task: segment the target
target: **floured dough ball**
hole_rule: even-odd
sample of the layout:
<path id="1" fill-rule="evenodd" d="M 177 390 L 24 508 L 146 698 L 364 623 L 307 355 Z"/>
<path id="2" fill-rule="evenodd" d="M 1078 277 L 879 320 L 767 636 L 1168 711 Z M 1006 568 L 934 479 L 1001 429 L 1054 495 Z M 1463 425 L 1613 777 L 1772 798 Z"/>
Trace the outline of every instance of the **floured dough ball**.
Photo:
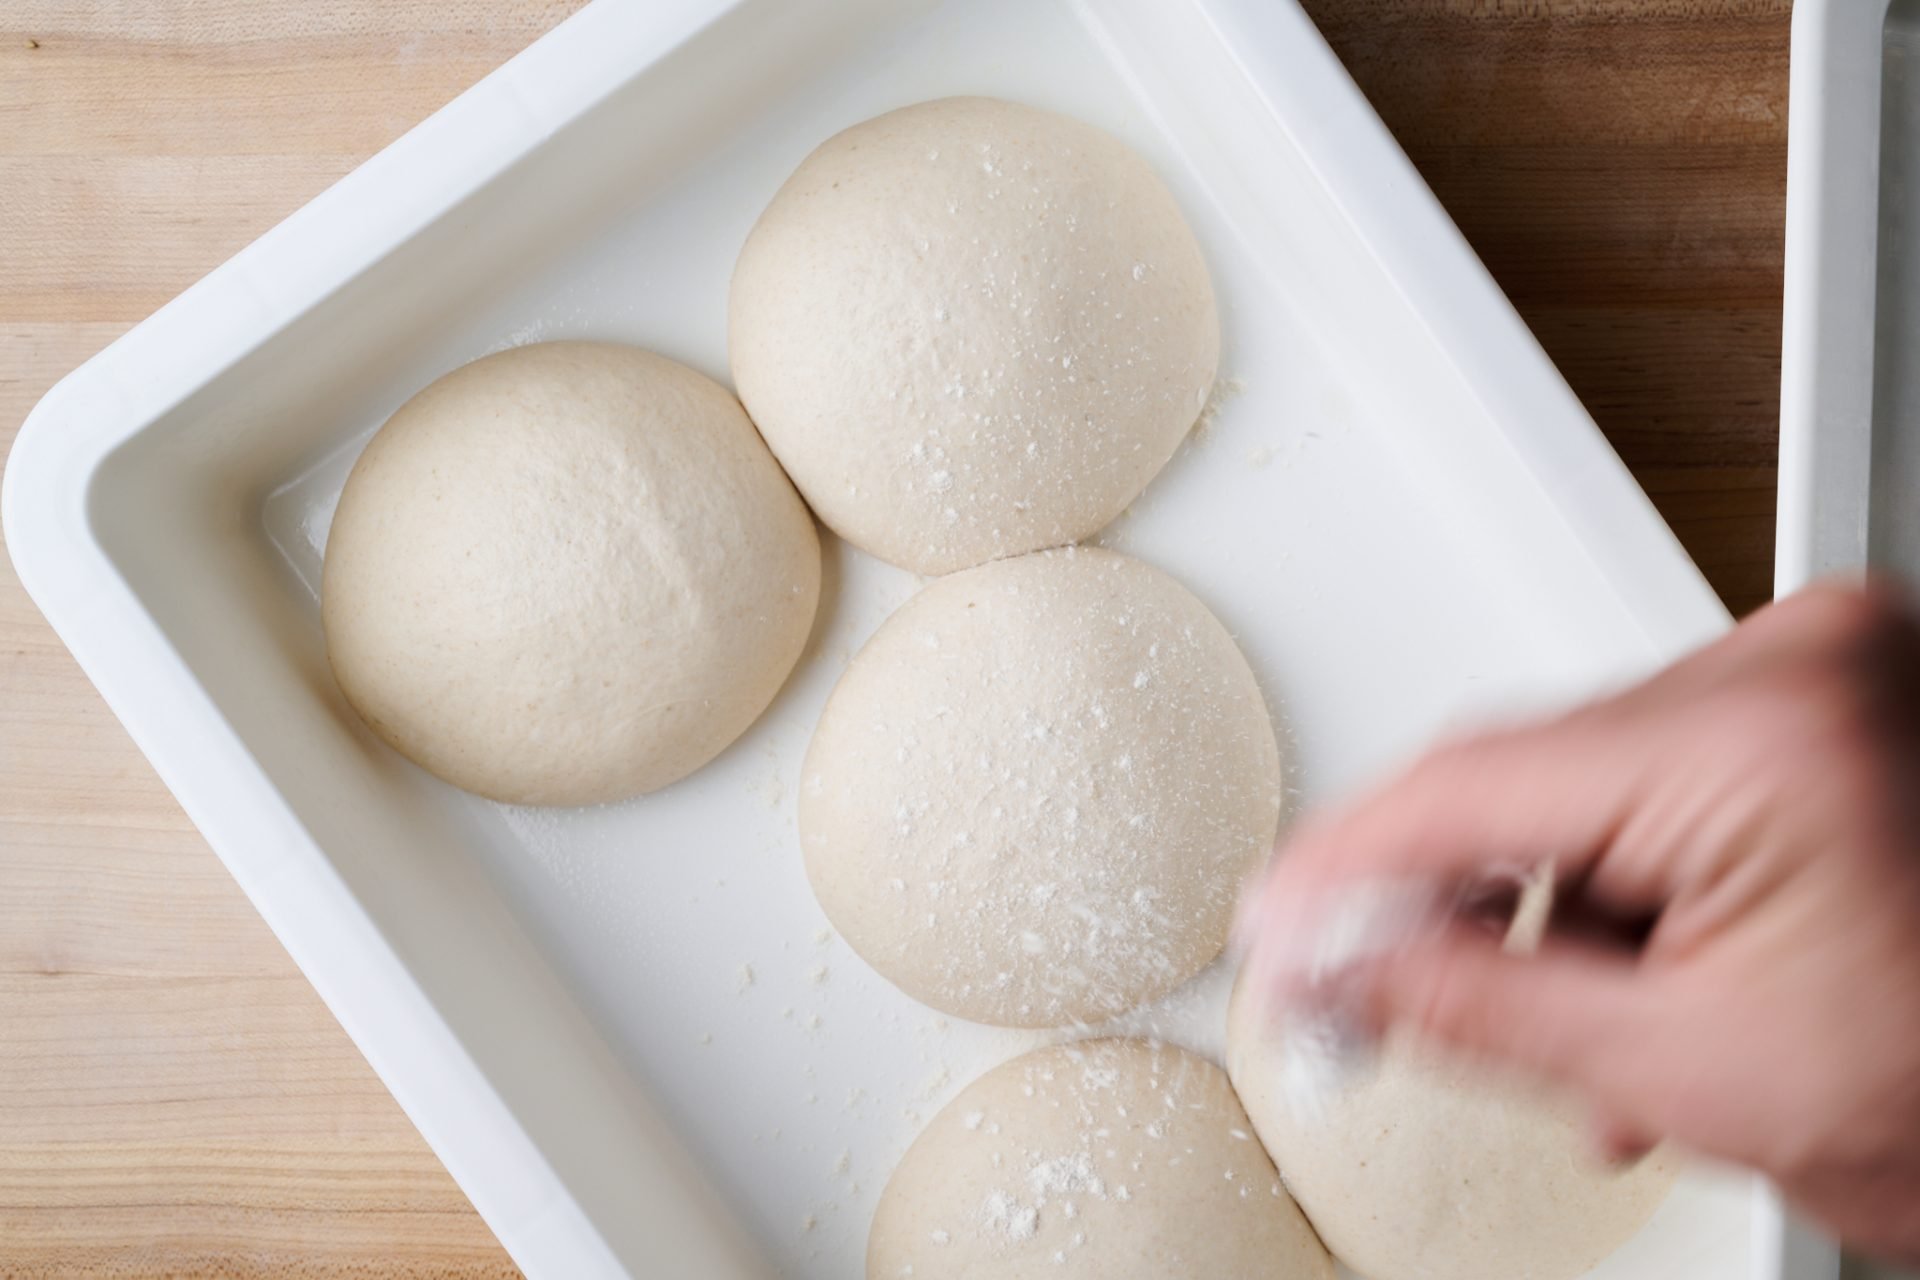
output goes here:
<path id="1" fill-rule="evenodd" d="M 908 1151 L 882 1194 L 869 1237 L 868 1280 L 985 1280 L 1166 1280 L 1169 1276 L 1229 1280 L 1333 1280 L 1333 1264 L 1281 1184 L 1221 1069 L 1179 1048 L 1142 1040 L 1096 1040 L 1049 1047 L 1013 1060 L 977 1079 L 936 1116 Z"/>
<path id="2" fill-rule="evenodd" d="M 1280 799 L 1279 752 L 1261 692 L 1231 637 L 1202 604 L 1164 572 L 1110 551 L 1070 548 L 995 562 L 933 582 L 888 620 L 856 657 L 828 701 L 803 767 L 798 823 L 809 876 L 825 911 L 855 950 L 911 996 L 951 1014 L 996 1025 L 1051 1026 L 1107 1018 L 1172 989 L 1212 961 L 1224 944 L 1239 884 L 1260 862 L 1274 839 Z"/>
<path id="3" fill-rule="evenodd" d="M 1577 1103 L 1537 1087 L 1496 1077 L 1394 1036 L 1373 1066 L 1325 1096 L 1303 1100 L 1284 1091 L 1280 1038 L 1258 1015 L 1243 985 L 1229 1011 L 1228 1066 L 1236 1089 L 1294 1196 L 1333 1255 L 1370 1280 L 1571 1280 L 1586 1273 L 1638 1231 L 1662 1202 L 1676 1177 L 1670 1157 L 1659 1150 L 1627 1168 L 1609 1168 L 1593 1156 Z"/>
<path id="4" fill-rule="evenodd" d="M 755 421 L 820 519 L 854 544 L 895 564 L 933 575 L 1090 536 L 1117 516 L 1163 466 L 1200 413 L 1216 372 L 1221 336 L 1205 259 L 1171 194 L 1141 158 L 1104 132 L 1050 112 L 987 98 L 952 98 L 910 106 L 855 126 L 821 144 L 778 192 L 746 241 L 732 279 L 729 316 L 733 379 Z"/>
<path id="5" fill-rule="evenodd" d="M 659 788 L 702 766 L 742 733 L 769 703 L 802 652 L 821 581 L 818 541 L 808 514 L 738 403 L 719 385 L 678 363 L 629 346 L 570 342 L 525 346 L 481 359 L 437 380 L 400 408 L 371 441 L 351 472 L 330 529 L 321 595 L 329 659 L 349 703 L 395 749 L 452 784 L 501 801 L 566 805 L 608 801 Z"/>

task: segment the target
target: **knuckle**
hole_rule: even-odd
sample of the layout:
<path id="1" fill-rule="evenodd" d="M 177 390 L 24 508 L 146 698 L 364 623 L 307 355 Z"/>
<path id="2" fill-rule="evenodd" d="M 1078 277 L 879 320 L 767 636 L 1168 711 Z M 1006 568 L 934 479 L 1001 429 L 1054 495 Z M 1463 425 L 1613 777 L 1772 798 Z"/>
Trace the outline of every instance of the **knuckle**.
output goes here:
<path id="1" fill-rule="evenodd" d="M 1788 753 L 1796 763 L 1805 763 L 1802 748 L 1844 748 L 1868 738 L 1875 710 L 1873 691 L 1851 663 L 1823 658 L 1772 672 L 1763 680 L 1728 691 L 1726 697 L 1731 705 L 1730 728 L 1746 736 L 1747 747 L 1779 756 L 1781 747 L 1795 748 Z"/>
<path id="2" fill-rule="evenodd" d="M 1852 682 L 1832 664 L 1821 662 L 1782 675 L 1765 687 L 1761 695 L 1761 706 L 1768 725 L 1777 732 L 1796 738 L 1806 738 L 1850 721 L 1859 709 Z"/>
<path id="3" fill-rule="evenodd" d="M 1854 584 L 1824 583 L 1806 589 L 1792 599 L 1787 606 L 1800 625 L 1817 636 L 1839 641 L 1875 634 L 1900 618 L 1900 613 L 1890 593 L 1885 589 Z"/>
<path id="4" fill-rule="evenodd" d="M 1897 589 L 1879 582 L 1860 585 L 1827 585 L 1811 589 L 1789 602 L 1819 656 L 1816 661 L 1857 672 L 1870 672 L 1912 660 L 1920 651 L 1920 624 L 1909 601 Z"/>

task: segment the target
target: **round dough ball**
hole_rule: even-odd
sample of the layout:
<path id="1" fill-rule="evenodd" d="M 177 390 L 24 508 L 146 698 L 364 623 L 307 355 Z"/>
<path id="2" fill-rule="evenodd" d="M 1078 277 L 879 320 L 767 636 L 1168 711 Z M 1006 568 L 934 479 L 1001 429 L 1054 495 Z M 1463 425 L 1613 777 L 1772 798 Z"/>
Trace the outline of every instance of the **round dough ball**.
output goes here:
<path id="1" fill-rule="evenodd" d="M 733 377 L 747 408 L 814 511 L 838 534 L 882 559 L 932 575 L 1086 538 L 1117 517 L 1167 461 L 1200 413 L 1216 373 L 1221 335 L 1205 259 L 1171 194 L 1141 158 L 1104 132 L 1050 112 L 987 98 L 952 98 L 902 108 L 844 131 L 815 149 L 776 195 L 746 241 L 732 279 L 729 315 Z"/>
<path id="2" fill-rule="evenodd" d="M 798 823 L 809 875 L 824 910 L 857 952 L 913 997 L 958 1017 L 1010 1026 L 1054 1026 L 1109 1017 L 1172 989 L 1209 963 L 1224 945 L 1238 888 L 1273 844 L 1280 801 L 1280 758 L 1266 707 L 1251 671 L 1221 623 L 1170 576 L 1112 551 L 1071 548 L 999 561 L 933 582 L 888 620 L 855 658 L 827 703 L 804 764 Z"/>
<path id="3" fill-rule="evenodd" d="M 868 1240 L 868 1280 L 985 1280 L 1166 1280 L 1334 1280 L 1333 1263 L 1286 1192 L 1221 1069 L 1183 1049 L 1144 1040 L 1094 1040 L 1049 1047 L 1013 1060 L 979 1078 L 938 1114 L 908 1151 L 882 1195 Z"/>
<path id="4" fill-rule="evenodd" d="M 1266 1148 L 1280 1166 L 1287 1185 L 1333 1255 L 1370 1280 L 1568 1280 L 1585 1274 L 1639 1230 L 1663 1200 L 1677 1175 L 1669 1156 L 1659 1150 L 1627 1168 L 1608 1168 L 1593 1155 L 1579 1106 L 1567 1098 L 1436 1055 L 1402 1037 L 1391 1037 L 1371 1070 L 1313 1108 L 1290 1104 L 1282 1089 L 1281 1038 L 1258 1015 L 1244 988 L 1237 990 L 1229 1012 L 1228 1070 Z"/>
<path id="5" fill-rule="evenodd" d="M 633 347 L 569 341 L 521 347 L 481 359 L 436 380 L 399 409 L 370 442 L 351 472 L 329 531 L 321 604 L 330 662 L 346 698 L 383 740 L 442 779 L 490 798 L 517 803 L 572 805 L 608 801 L 666 786 L 707 762 L 749 727 L 780 688 L 808 638 L 821 580 L 818 541 L 808 514 L 737 402 L 720 385 L 675 362 Z"/>

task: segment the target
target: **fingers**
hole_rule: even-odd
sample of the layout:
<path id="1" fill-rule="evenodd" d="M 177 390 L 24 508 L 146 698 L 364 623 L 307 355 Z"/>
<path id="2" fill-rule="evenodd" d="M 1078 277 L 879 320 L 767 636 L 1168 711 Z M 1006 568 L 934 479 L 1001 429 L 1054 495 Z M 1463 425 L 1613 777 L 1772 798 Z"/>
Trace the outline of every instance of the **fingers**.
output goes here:
<path id="1" fill-rule="evenodd" d="M 1424 886 L 1445 900 L 1462 883 L 1518 879 L 1549 862 L 1559 879 L 1578 878 L 1589 869 L 1636 806 L 1648 753 L 1621 740 L 1624 732 L 1599 713 L 1584 713 L 1551 725 L 1484 736 L 1433 752 L 1399 778 L 1341 810 L 1309 821 L 1298 829 L 1244 899 L 1235 930 L 1236 944 L 1253 959 L 1298 935 L 1311 937 L 1328 903 L 1342 900 L 1344 885 L 1361 884 Z"/>
<path id="2" fill-rule="evenodd" d="M 1476 929 L 1455 927 L 1375 963 L 1362 978 L 1362 998 L 1375 1025 L 1404 1026 L 1467 1055 L 1497 1061 L 1572 1087 L 1611 1117 L 1645 1115 L 1640 1085 L 1649 1078 L 1648 1055 L 1663 1024 L 1657 993 L 1631 959 L 1613 951 L 1551 941 L 1538 954 L 1520 957 L 1502 949 L 1497 938 Z"/>
<path id="3" fill-rule="evenodd" d="M 1714 690 L 1831 644 L 1888 606 L 1869 593 L 1846 587 L 1821 587 L 1762 611 L 1746 624 L 1641 684 L 1557 721 L 1476 736 L 1431 752 L 1403 774 L 1358 801 L 1298 828 L 1263 895 L 1270 901 L 1332 881 L 1403 876 L 1470 879 L 1494 869 L 1527 869 L 1549 861 L 1563 877 L 1583 874 L 1649 794 L 1651 782 L 1678 768 L 1704 768 L 1699 703 Z M 1658 902 L 1615 906 L 1657 908 Z"/>
<path id="4" fill-rule="evenodd" d="M 1647 791 L 1646 783 L 1675 763 L 1684 766 L 1701 741 L 1695 723 L 1704 696 L 1732 682 L 1742 683 L 1871 628 L 1892 609 L 1884 595 L 1841 586 L 1821 586 L 1763 610 L 1741 627 L 1633 687 L 1557 720 L 1472 737 L 1433 751 L 1396 779 L 1343 810 L 1304 827 L 1288 847 L 1302 877 L 1312 874 L 1322 862 L 1337 862 L 1343 875 L 1436 874 L 1455 877 L 1502 865 L 1530 867 L 1551 858 L 1562 874 L 1577 874 Z"/>
<path id="5" fill-rule="evenodd" d="M 1723 687 L 1825 642 L 1864 608 L 1859 591 L 1827 587 L 1763 611 L 1745 625 L 1635 686 L 1555 721 L 1475 736 L 1431 752 L 1400 776 L 1343 808 L 1298 827 L 1242 922 L 1255 927 L 1264 913 L 1334 881 L 1419 875 L 1445 880 L 1474 879 L 1491 870 L 1528 869 L 1550 861 L 1562 878 L 1583 876 L 1632 814 L 1645 804 L 1654 782 L 1678 769 L 1709 767 L 1712 757 L 1703 755 L 1702 702 Z M 1618 910 L 1658 910 L 1660 901 L 1612 903 Z"/>
<path id="6" fill-rule="evenodd" d="M 1474 879 L 1491 872 L 1520 872 L 1550 861 L 1562 876 L 1581 874 L 1605 847 L 1642 795 L 1657 747 L 1638 732 L 1638 718 L 1613 717 L 1598 708 L 1549 725 L 1480 736 L 1432 752 L 1398 778 L 1343 809 L 1305 824 L 1289 841 L 1276 869 L 1275 892 L 1305 891 L 1333 881 L 1368 878 L 1429 877 L 1444 880 Z"/>

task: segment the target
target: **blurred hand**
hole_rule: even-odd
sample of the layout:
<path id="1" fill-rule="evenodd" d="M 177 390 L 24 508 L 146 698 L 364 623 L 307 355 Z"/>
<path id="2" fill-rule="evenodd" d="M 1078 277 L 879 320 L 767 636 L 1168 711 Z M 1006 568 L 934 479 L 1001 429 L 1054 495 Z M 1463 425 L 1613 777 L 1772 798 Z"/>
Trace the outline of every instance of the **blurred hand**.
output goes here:
<path id="1" fill-rule="evenodd" d="M 1859 1249 L 1920 1260 L 1920 625 L 1887 593 L 1823 586 L 1760 612 L 1731 634 L 1638 687 L 1550 722 L 1485 734 L 1439 749 L 1369 797 L 1299 828 L 1248 907 L 1253 947 L 1320 893 L 1343 883 L 1416 876 L 1477 885 L 1494 869 L 1551 862 L 1562 887 L 1554 928 L 1534 957 L 1503 953 L 1497 932 L 1462 921 L 1368 967 L 1360 977 L 1363 1002 L 1378 1025 L 1405 1024 L 1454 1048 L 1550 1076 L 1589 1100 L 1599 1142 L 1617 1156 L 1666 1140 L 1767 1173 L 1798 1206 Z"/>

